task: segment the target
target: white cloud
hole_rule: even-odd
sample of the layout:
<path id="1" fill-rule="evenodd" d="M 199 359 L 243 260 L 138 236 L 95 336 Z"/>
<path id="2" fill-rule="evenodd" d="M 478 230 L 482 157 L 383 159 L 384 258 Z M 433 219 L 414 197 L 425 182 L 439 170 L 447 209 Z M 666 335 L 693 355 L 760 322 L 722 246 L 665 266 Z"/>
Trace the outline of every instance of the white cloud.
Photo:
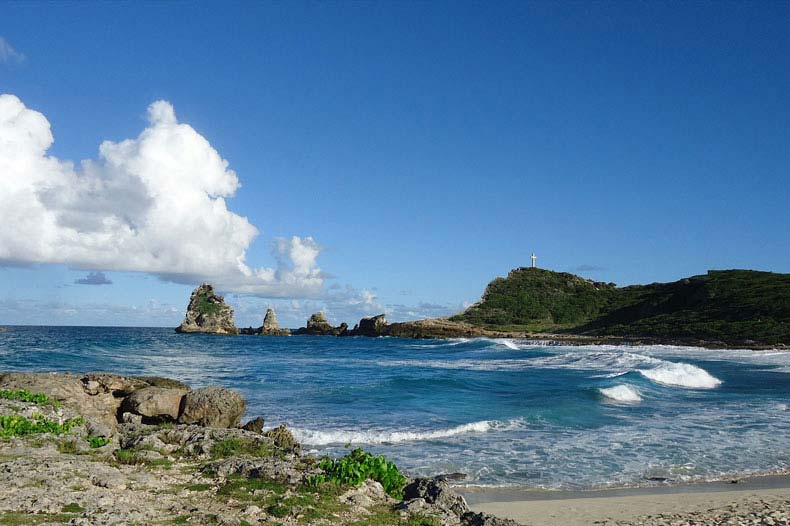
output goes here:
<path id="1" fill-rule="evenodd" d="M 23 62 L 25 60 L 25 56 L 21 53 L 15 50 L 9 43 L 6 39 L 0 36 L 0 63 L 16 62 L 19 63 Z"/>
<path id="2" fill-rule="evenodd" d="M 85 269 L 148 272 L 174 282 L 190 284 L 203 280 L 213 281 L 221 290 L 267 297 L 316 297 L 322 295 L 325 276 L 316 263 L 321 249 L 311 237 L 275 241 L 276 268 L 252 268 L 246 262 L 246 250 L 259 231 L 247 219 L 228 210 L 225 199 L 232 196 L 241 185 L 235 173 L 209 142 L 189 125 L 178 122 L 171 103 L 156 101 L 148 107 L 149 126 L 136 138 L 119 142 L 105 141 L 99 146 L 99 159 L 83 161 L 78 166 L 46 154 L 54 139 L 45 115 L 27 108 L 15 95 L 0 95 L 0 218 L 4 225 L 0 232 L 0 263 L 59 263 Z"/>

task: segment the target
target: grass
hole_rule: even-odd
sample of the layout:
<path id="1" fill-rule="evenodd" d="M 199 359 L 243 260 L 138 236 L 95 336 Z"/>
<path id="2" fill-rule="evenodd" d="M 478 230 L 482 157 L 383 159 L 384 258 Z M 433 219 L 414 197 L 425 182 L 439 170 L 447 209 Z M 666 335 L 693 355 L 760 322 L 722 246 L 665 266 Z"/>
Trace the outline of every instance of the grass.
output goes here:
<path id="1" fill-rule="evenodd" d="M 32 419 L 19 415 L 0 415 L 0 438 L 18 437 L 42 433 L 51 433 L 57 435 L 67 434 L 76 426 L 84 424 L 84 420 L 80 418 L 69 419 L 62 424 L 50 420 L 39 414 L 35 414 Z"/>
<path id="2" fill-rule="evenodd" d="M 124 465 L 138 465 L 152 467 L 163 467 L 167 469 L 171 468 L 173 464 L 173 461 L 167 458 L 150 459 L 140 454 L 140 450 L 136 449 L 118 449 L 113 452 L 115 461 L 119 464 Z"/>
<path id="3" fill-rule="evenodd" d="M 407 518 L 403 518 L 398 511 L 387 505 L 379 505 L 370 509 L 371 513 L 365 517 L 351 523 L 347 526 L 442 526 L 440 519 L 436 517 L 420 514 L 412 515 Z"/>
<path id="4" fill-rule="evenodd" d="M 62 513 L 38 513 L 34 514 L 30 513 L 14 512 L 0 512 L 0 525 L 5 526 L 24 526 L 45 524 L 58 523 L 68 524 L 73 516 Z"/>
<path id="5" fill-rule="evenodd" d="M 272 456 L 277 453 L 276 449 L 269 444 L 264 442 L 260 442 L 246 438 L 232 437 L 220 440 L 214 443 L 210 451 L 210 455 L 214 459 L 229 458 L 227 457 L 246 455 L 263 458 Z"/>
<path id="6" fill-rule="evenodd" d="M 61 511 L 64 513 L 81 513 L 85 511 L 85 508 L 81 507 L 79 504 L 75 503 L 71 503 L 63 507 Z"/>
<path id="7" fill-rule="evenodd" d="M 320 519 L 333 519 L 338 514 L 349 510 L 349 507 L 338 500 L 339 495 L 348 488 L 332 484 L 325 484 L 318 486 L 294 486 L 273 480 L 260 478 L 248 478 L 237 475 L 229 477 L 227 481 L 217 492 L 217 497 L 224 500 L 233 500 L 239 502 L 253 502 L 263 508 L 270 514 L 278 518 L 293 517 L 298 517 L 299 524 L 311 524 Z"/>
<path id="8" fill-rule="evenodd" d="M 209 315 L 218 314 L 222 309 L 221 305 L 209 302 L 208 300 L 208 296 L 204 294 L 198 296 L 198 304 L 196 310 L 200 313 Z"/>
<path id="9" fill-rule="evenodd" d="M 51 405 L 57 407 L 61 406 L 60 402 L 53 400 L 45 394 L 37 393 L 33 393 L 25 389 L 14 390 L 0 389 L 0 399 L 26 402 L 41 405 Z"/>

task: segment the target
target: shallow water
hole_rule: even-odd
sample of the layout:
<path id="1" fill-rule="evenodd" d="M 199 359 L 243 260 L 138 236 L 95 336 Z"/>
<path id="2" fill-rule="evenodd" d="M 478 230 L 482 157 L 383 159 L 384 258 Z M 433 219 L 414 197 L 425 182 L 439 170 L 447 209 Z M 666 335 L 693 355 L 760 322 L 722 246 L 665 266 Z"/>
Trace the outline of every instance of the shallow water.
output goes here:
<path id="1" fill-rule="evenodd" d="M 0 336 L 0 370 L 73 371 L 105 370 L 123 373 L 168 376 L 196 385 L 219 384 L 239 390 L 248 401 L 248 416 L 263 415 L 269 427 L 286 422 L 311 452 L 341 454 L 348 442 L 387 455 L 412 474 L 467 473 L 469 485 L 575 489 L 648 484 L 651 477 L 680 482 L 786 470 L 790 465 L 790 352 L 764 352 L 656 346 L 632 347 L 606 346 L 571 347 L 542 345 L 520 340 L 407 340 L 390 338 L 274 337 L 179 335 L 168 329 L 44 327 L 12 327 Z"/>

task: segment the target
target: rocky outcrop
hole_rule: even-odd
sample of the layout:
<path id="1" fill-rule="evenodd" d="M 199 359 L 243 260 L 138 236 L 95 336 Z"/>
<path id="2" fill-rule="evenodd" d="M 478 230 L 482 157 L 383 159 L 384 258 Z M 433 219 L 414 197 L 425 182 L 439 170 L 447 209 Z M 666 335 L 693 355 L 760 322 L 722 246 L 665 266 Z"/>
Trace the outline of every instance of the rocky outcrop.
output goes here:
<path id="1" fill-rule="evenodd" d="M 203 283 L 193 291 L 184 320 L 180 326 L 176 328 L 176 332 L 183 333 L 239 334 L 239 330 L 235 326 L 232 307 L 226 304 L 223 297 L 215 294 L 213 286 L 207 283 Z"/>
<path id="2" fill-rule="evenodd" d="M 271 308 L 268 308 L 264 318 L 263 323 L 258 333 L 259 335 L 276 336 L 287 336 L 291 334 L 290 329 L 281 329 L 277 319 L 275 310 Z"/>
<path id="3" fill-rule="evenodd" d="M 340 326 L 334 327 L 331 325 L 323 312 L 317 312 L 310 316 L 305 327 L 296 330 L 293 334 L 302 335 L 325 335 L 338 336 L 348 334 L 348 325 L 342 322 Z"/>
<path id="4" fill-rule="evenodd" d="M 151 386 L 138 390 L 126 397 L 121 405 L 121 411 L 143 416 L 141 421 L 145 423 L 174 422 L 179 418 L 182 401 L 187 390 Z"/>
<path id="5" fill-rule="evenodd" d="M 442 526 L 518 526 L 517 522 L 507 519 L 501 519 L 485 513 L 475 513 L 471 511 L 464 497 L 453 490 L 444 478 L 417 478 L 405 487 L 403 493 L 403 500 L 398 507 L 406 512 L 419 515 L 427 514 L 439 517 Z"/>
<path id="6" fill-rule="evenodd" d="M 363 318 L 359 322 L 350 333 L 355 336 L 361 336 L 376 337 L 385 335 L 385 331 L 388 324 L 384 313 L 376 316 Z"/>
<path id="7" fill-rule="evenodd" d="M 238 393 L 226 388 L 211 386 L 189 392 L 184 395 L 178 422 L 186 424 L 197 424 L 202 426 L 223 428 L 234 427 L 238 426 L 246 410 L 246 402 Z"/>
<path id="8" fill-rule="evenodd" d="M 177 381 L 158 377 L 130 377 L 108 373 L 88 373 L 82 376 L 66 373 L 25 373 L 9 372 L 0 374 L 0 389 L 17 390 L 24 389 L 31 392 L 43 394 L 83 416 L 97 431 L 115 430 L 119 424 L 131 422 L 143 423 L 180 422 L 219 428 L 237 426 L 246 409 L 246 404 L 242 397 L 229 389 L 210 387 L 192 391 L 187 385 Z"/>

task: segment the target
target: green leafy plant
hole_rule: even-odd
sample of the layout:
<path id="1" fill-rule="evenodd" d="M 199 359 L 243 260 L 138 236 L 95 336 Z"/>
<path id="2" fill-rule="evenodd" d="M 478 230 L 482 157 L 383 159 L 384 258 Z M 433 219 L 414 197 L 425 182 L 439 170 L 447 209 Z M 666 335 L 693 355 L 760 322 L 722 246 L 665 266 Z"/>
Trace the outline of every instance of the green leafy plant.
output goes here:
<path id="1" fill-rule="evenodd" d="M 76 426 L 84 424 L 83 418 L 76 418 L 70 419 L 61 424 L 48 419 L 41 415 L 36 413 L 31 420 L 21 415 L 0 415 L 0 438 L 5 438 L 42 433 L 50 433 L 58 435 L 69 433 Z"/>
<path id="2" fill-rule="evenodd" d="M 0 389 L 0 399 L 2 399 L 32 403 L 40 405 L 51 405 L 56 407 L 61 406 L 59 402 L 51 399 L 51 398 L 44 394 L 38 393 L 33 393 L 25 389 L 14 390 Z"/>
<path id="3" fill-rule="evenodd" d="M 392 461 L 388 461 L 384 456 L 374 456 L 358 447 L 345 456 L 339 459 L 333 459 L 327 456 L 323 457 L 318 466 L 325 474 L 312 475 L 307 481 L 309 485 L 316 487 L 326 483 L 333 483 L 343 485 L 347 484 L 357 487 L 367 479 L 371 479 L 380 483 L 388 494 L 400 499 L 407 480 Z"/>
<path id="4" fill-rule="evenodd" d="M 88 437 L 87 441 L 92 449 L 100 448 L 106 445 L 111 442 L 111 438 L 99 437 Z"/>

